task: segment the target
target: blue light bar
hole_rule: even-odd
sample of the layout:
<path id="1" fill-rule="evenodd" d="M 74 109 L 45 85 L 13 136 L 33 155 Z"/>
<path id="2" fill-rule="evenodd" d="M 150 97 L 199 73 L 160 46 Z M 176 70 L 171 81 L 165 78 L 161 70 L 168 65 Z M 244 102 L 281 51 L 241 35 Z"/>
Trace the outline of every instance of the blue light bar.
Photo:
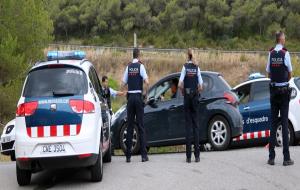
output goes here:
<path id="1" fill-rule="evenodd" d="M 86 56 L 85 52 L 83 51 L 77 50 L 75 51 L 49 51 L 47 54 L 47 59 L 48 61 L 57 60 L 81 60 L 85 58 Z"/>
<path id="2" fill-rule="evenodd" d="M 253 73 L 249 75 L 248 79 L 251 80 L 262 78 L 266 78 L 264 77 L 266 76 L 258 72 L 254 73 Z"/>

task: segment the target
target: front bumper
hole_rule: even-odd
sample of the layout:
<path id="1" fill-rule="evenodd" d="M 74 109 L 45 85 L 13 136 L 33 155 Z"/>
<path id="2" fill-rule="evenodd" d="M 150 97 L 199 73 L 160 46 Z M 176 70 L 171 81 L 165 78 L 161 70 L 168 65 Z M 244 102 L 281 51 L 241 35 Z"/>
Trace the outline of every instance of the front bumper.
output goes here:
<path id="1" fill-rule="evenodd" d="M 36 171 L 43 169 L 52 169 L 71 168 L 86 167 L 94 165 L 96 163 L 98 156 L 98 154 L 92 154 L 89 156 L 81 158 L 80 156 L 71 156 L 51 157 L 32 158 L 22 159 L 17 159 L 17 165 L 22 169 Z"/>

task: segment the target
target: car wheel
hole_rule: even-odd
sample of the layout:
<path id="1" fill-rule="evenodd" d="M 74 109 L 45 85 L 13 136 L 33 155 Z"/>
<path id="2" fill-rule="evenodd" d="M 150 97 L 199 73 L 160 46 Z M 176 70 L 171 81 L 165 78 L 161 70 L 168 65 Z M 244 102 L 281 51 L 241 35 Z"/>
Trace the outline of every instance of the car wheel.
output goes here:
<path id="1" fill-rule="evenodd" d="M 31 177 L 32 173 L 30 170 L 24 170 L 19 168 L 17 164 L 16 163 L 16 167 L 17 181 L 20 186 L 22 186 L 29 185 L 31 181 Z"/>
<path id="2" fill-rule="evenodd" d="M 139 135 L 138 131 L 137 126 L 134 126 L 133 132 L 132 147 L 132 154 L 138 154 L 140 149 L 139 139 Z M 120 137 L 120 142 L 121 148 L 123 151 L 125 155 L 127 149 L 126 144 L 127 127 L 128 127 L 127 123 L 121 128 Z"/>
<path id="3" fill-rule="evenodd" d="M 281 146 L 283 145 L 282 132 L 282 126 L 280 123 L 277 128 L 276 135 L 276 144 L 277 146 Z M 288 127 L 288 133 L 289 141 L 289 145 L 294 145 L 294 132 L 292 127 L 289 122 Z"/>
<path id="4" fill-rule="evenodd" d="M 209 122 L 208 133 L 209 142 L 214 150 L 221 151 L 227 149 L 230 143 L 231 136 L 230 129 L 229 125 L 226 119 L 222 116 L 216 116 Z"/>
<path id="5" fill-rule="evenodd" d="M 103 173 L 103 163 L 102 152 L 100 149 L 96 163 L 90 168 L 91 174 L 91 181 L 94 182 L 98 182 L 102 181 Z"/>
<path id="6" fill-rule="evenodd" d="M 16 161 L 15 152 L 14 151 L 10 154 L 11 160 L 12 161 Z"/>
<path id="7" fill-rule="evenodd" d="M 111 162 L 112 154 L 112 144 L 110 141 L 109 148 L 103 158 L 103 162 L 106 163 L 107 163 Z"/>

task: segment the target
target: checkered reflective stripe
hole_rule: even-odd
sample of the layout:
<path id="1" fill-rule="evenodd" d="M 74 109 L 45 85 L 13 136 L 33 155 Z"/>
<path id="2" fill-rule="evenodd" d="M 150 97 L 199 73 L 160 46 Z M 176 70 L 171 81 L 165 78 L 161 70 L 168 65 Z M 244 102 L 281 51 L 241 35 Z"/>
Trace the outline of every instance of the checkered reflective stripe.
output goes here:
<path id="1" fill-rule="evenodd" d="M 41 126 L 27 127 L 27 132 L 28 136 L 33 138 L 52 137 L 56 137 L 71 136 L 75 136 L 79 134 L 81 129 L 81 125 L 79 124 L 73 124 L 69 125 L 57 125 L 45 126 Z"/>
<path id="2" fill-rule="evenodd" d="M 264 130 L 266 131 L 262 131 L 247 133 L 245 133 L 240 136 L 233 139 L 233 141 L 239 141 L 246 140 L 255 139 L 269 137 L 270 135 L 270 130 Z"/>

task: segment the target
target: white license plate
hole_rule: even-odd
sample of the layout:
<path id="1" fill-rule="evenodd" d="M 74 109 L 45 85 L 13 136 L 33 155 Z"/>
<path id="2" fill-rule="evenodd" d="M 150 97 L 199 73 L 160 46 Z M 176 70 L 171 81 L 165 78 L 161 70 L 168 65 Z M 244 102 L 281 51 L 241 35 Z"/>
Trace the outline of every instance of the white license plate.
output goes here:
<path id="1" fill-rule="evenodd" d="M 45 145 L 42 145 L 41 148 L 41 153 L 62 153 L 66 152 L 65 145 L 66 144 L 49 144 Z"/>

